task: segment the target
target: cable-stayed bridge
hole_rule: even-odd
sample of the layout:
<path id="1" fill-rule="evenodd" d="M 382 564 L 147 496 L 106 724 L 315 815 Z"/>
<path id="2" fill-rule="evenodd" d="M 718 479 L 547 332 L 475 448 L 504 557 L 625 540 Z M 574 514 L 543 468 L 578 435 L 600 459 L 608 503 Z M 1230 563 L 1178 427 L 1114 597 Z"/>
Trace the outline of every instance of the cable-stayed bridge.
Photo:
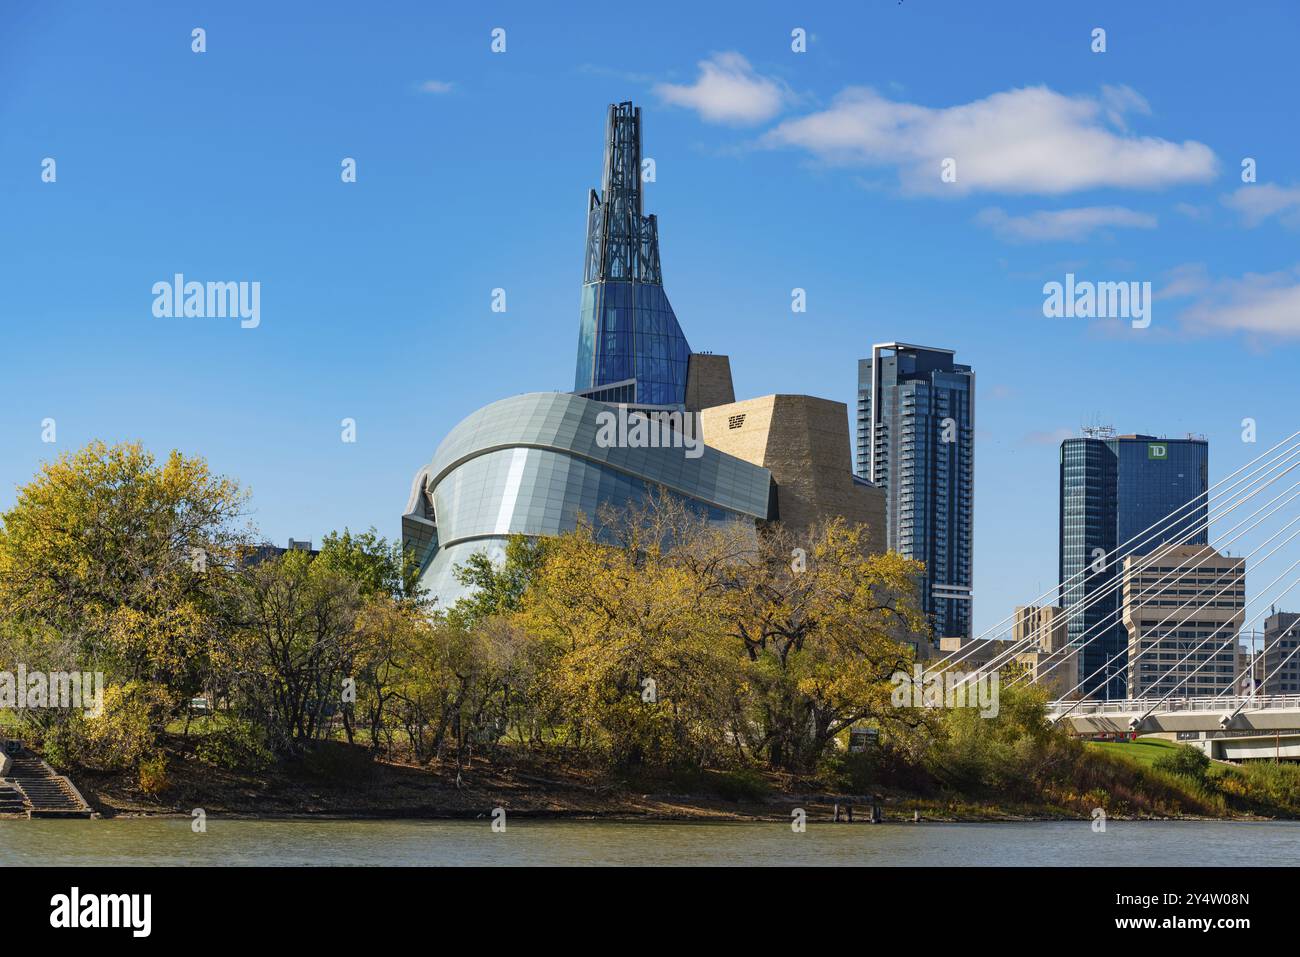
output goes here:
<path id="1" fill-rule="evenodd" d="M 1060 701 L 1049 704 L 1048 717 L 1078 735 L 1122 735 L 1170 732 L 1194 742 L 1214 758 L 1225 760 L 1270 759 L 1300 759 L 1300 695 L 1179 698 L 1167 700 L 1139 699 L 1116 701 Z"/>
<path id="2" fill-rule="evenodd" d="M 1121 545 L 1070 580 L 1025 604 L 1033 608 L 1060 593 L 1087 596 L 1063 608 L 1065 616 L 1080 616 L 1093 604 L 1115 597 L 1114 609 L 1068 644 L 1041 655 L 1048 646 L 1047 623 L 1012 641 L 987 642 L 1009 624 L 1010 617 L 928 666 L 926 671 L 959 672 L 963 683 L 993 671 L 1009 676 L 1010 683 L 1043 682 L 1061 665 L 1082 660 L 1079 652 L 1121 620 L 1129 631 L 1128 646 L 1066 689 L 1056 684 L 1049 717 L 1078 734 L 1182 733 L 1215 740 L 1215 750 L 1231 756 L 1300 756 L 1300 626 L 1284 628 L 1249 656 L 1240 648 L 1240 639 L 1300 584 L 1300 557 L 1281 568 L 1300 535 L 1300 435 L 1297 431 Z M 1130 700 L 1089 700 L 1079 690 L 1113 666 L 1127 671 Z M 1038 651 L 1041 664 L 1030 673 L 1015 668 L 1019 656 Z M 1206 531 L 1215 522 L 1216 540 L 1211 546 L 1189 546 Z M 1140 554 L 1125 549 L 1144 539 L 1163 543 Z M 1250 606 L 1259 611 L 1246 623 L 1246 572 L 1251 576 Z M 1106 583 L 1095 589 L 1072 588 L 1091 575 Z M 1187 518 L 1200 512 L 1205 518 L 1189 524 Z M 1229 558 L 1218 550 L 1234 549 L 1238 556 Z"/>
<path id="3" fill-rule="evenodd" d="M 1258 696 L 1201 697 L 1166 699 L 1134 699 L 1111 701 L 1058 701 L 1050 703 L 1047 716 L 1055 722 L 1065 722 L 1076 732 L 1082 734 L 1114 734 L 1199 731 L 1272 732 L 1300 729 L 1300 695 Z"/>

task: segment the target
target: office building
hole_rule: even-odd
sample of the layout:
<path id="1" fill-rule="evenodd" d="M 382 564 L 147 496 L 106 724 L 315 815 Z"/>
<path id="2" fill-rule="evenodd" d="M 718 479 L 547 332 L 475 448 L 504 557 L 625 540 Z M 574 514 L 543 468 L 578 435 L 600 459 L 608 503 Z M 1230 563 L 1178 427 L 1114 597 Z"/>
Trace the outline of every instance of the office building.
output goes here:
<path id="1" fill-rule="evenodd" d="M 290 538 L 286 549 L 269 543 L 262 543 L 244 548 L 237 559 L 241 567 L 247 567 L 264 561 L 281 557 L 288 552 L 297 551 L 306 553 L 309 557 L 314 558 L 319 554 L 319 550 L 313 549 L 311 540 L 297 540 Z"/>
<path id="2" fill-rule="evenodd" d="M 1168 543 L 1203 545 L 1207 543 L 1208 491 L 1208 444 L 1203 438 L 1169 439 L 1143 435 L 1117 436 L 1111 428 L 1086 429 L 1085 436 L 1063 440 L 1060 451 L 1059 569 L 1060 575 L 1060 604 L 1066 611 L 1070 643 L 1080 647 L 1080 666 L 1085 682 L 1083 690 L 1090 697 L 1123 698 L 1126 694 L 1128 638 L 1120 618 L 1120 597 L 1114 585 L 1128 555 L 1145 555 Z"/>
<path id="3" fill-rule="evenodd" d="M 1004 679 L 1022 678 L 1047 689 L 1053 699 L 1078 698 L 1078 654 L 1068 643 L 1063 610 L 1055 606 L 1017 606 L 1014 613 L 1011 637 L 999 639 L 968 639 L 945 637 L 938 639 L 938 656 L 953 655 L 951 667 L 958 671 L 969 672 L 986 669 L 996 662 L 996 669 Z M 918 661 L 926 656 L 918 655 Z"/>
<path id="4" fill-rule="evenodd" d="M 856 475 L 884 490 L 888 548 L 926 565 L 920 588 L 922 604 L 937 638 L 970 638 L 971 630 L 973 524 L 974 374 L 970 366 L 956 364 L 954 351 L 893 342 L 873 345 L 871 359 L 859 361 Z"/>

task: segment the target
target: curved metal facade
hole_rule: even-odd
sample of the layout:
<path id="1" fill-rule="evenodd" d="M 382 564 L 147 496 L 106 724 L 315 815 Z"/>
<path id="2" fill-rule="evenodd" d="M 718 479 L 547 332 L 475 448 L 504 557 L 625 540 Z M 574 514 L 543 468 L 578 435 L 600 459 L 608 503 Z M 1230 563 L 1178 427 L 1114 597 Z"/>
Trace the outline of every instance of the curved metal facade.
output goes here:
<path id="1" fill-rule="evenodd" d="M 403 522 L 403 543 L 414 550 L 422 566 L 421 583 L 440 606 L 451 604 L 466 591 L 454 578 L 453 569 L 479 550 L 497 555 L 511 534 L 555 535 L 574 529 L 581 514 L 592 518 L 603 504 L 620 507 L 643 498 L 659 485 L 699 506 L 712 520 L 757 520 L 768 518 L 771 477 L 768 470 L 703 445 L 699 458 L 688 458 L 683 448 L 604 447 L 598 443 L 599 413 L 615 410 L 613 406 L 567 393 L 531 393 L 495 402 L 466 417 L 440 444 L 431 463 L 417 474 Z"/>

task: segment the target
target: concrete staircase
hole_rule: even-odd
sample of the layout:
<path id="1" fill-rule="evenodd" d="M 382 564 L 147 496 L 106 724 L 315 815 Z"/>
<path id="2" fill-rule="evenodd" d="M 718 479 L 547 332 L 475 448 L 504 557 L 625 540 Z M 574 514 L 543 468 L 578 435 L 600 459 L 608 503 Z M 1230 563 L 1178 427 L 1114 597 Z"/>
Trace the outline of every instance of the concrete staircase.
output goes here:
<path id="1" fill-rule="evenodd" d="M 0 779 L 0 813 L 26 813 L 29 818 L 56 817 L 89 818 L 93 812 L 78 790 L 67 777 L 57 774 L 45 761 L 28 751 L 23 750 L 11 755 L 10 765 L 4 777 Z M 16 796 L 21 802 L 21 806 L 14 800 Z"/>
<path id="2" fill-rule="evenodd" d="M 15 787 L 11 785 L 0 783 L 0 815 L 26 814 L 27 806 L 21 792 Z"/>

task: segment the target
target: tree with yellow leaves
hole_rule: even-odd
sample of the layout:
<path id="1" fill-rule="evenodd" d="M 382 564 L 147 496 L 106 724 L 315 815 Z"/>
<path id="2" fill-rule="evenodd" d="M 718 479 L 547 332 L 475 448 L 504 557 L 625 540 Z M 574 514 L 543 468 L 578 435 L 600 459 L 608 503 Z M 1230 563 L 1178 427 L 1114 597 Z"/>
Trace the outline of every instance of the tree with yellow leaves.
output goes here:
<path id="1" fill-rule="evenodd" d="M 914 594 L 919 565 L 895 555 L 867 555 L 865 528 L 833 520 L 799 544 L 779 527 L 710 522 L 670 495 L 662 494 L 645 506 L 604 514 L 555 541 L 524 600 L 523 619 L 528 632 L 560 649 L 553 677 L 571 733 L 608 749 L 616 763 L 704 764 L 730 753 L 780 769 L 810 771 L 836 738 L 854 724 L 869 721 L 885 727 L 914 726 L 919 716 L 891 705 L 891 676 L 912 661 L 906 640 L 926 631 Z"/>
<path id="2" fill-rule="evenodd" d="M 907 641 L 926 634 L 926 626 L 914 594 L 921 565 L 895 554 L 868 554 L 866 528 L 835 519 L 800 539 L 777 527 L 764 529 L 750 558 L 739 568 L 724 600 L 726 630 L 740 645 L 747 685 L 746 716 L 740 738 L 772 767 L 798 771 L 812 770 L 835 738 L 857 723 L 869 722 L 888 730 L 914 726 L 921 718 L 915 711 L 893 707 L 891 675 L 908 668 L 912 660 Z"/>
<path id="3" fill-rule="evenodd" d="M 33 482 L 19 488 L 15 505 L 0 517 L 0 616 L 5 636 L 21 639 L 21 647 L 0 648 L 8 658 L 21 653 L 28 666 L 53 670 L 104 671 L 111 680 L 140 682 L 164 691 L 149 700 L 169 702 L 171 708 L 203 689 L 212 648 L 220 647 L 220 607 L 225 576 L 233 567 L 244 535 L 236 525 L 245 507 L 245 495 L 233 481 L 211 474 L 205 461 L 173 452 L 160 462 L 138 444 L 94 443 L 45 465 Z M 159 727 L 168 715 L 156 712 L 151 720 Z M 28 715 L 29 719 L 60 720 L 57 715 Z"/>
<path id="4" fill-rule="evenodd" d="M 659 495 L 646 507 L 598 514 L 599 525 L 587 522 L 551 543 L 545 562 L 526 595 L 521 617 L 528 632 L 557 651 L 550 684 L 572 742 L 604 749 L 617 766 L 686 764 L 701 765 L 718 759 L 728 747 L 727 734 L 739 689 L 738 656 L 727 645 L 716 599 L 723 582 L 717 576 L 727 567 L 720 557 L 747 547 L 736 528 L 713 528 L 674 499 Z"/>

